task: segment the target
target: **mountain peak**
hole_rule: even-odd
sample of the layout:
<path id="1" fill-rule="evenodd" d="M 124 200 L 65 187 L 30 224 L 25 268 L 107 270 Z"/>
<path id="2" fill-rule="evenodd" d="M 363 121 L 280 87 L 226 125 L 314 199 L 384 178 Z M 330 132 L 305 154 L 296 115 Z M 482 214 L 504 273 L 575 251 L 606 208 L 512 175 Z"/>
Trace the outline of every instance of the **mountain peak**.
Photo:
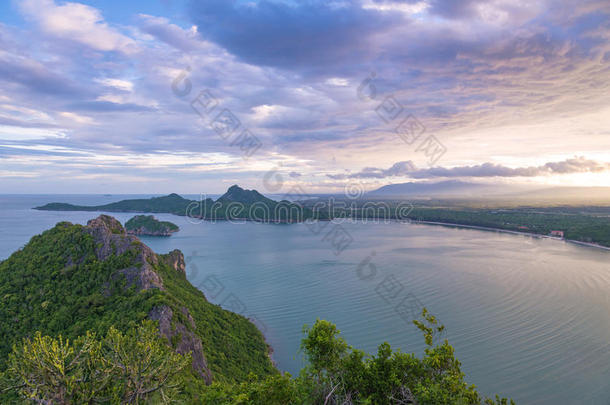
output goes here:
<path id="1" fill-rule="evenodd" d="M 232 185 L 225 194 L 220 197 L 217 201 L 226 202 L 235 202 L 247 204 L 252 204 L 258 202 L 273 203 L 274 201 L 266 197 L 261 194 L 256 190 L 250 190 L 244 189 L 236 185 Z"/>
<path id="2" fill-rule="evenodd" d="M 157 255 L 147 246 L 141 243 L 138 238 L 127 234 L 125 229 L 118 220 L 111 216 L 105 215 L 101 215 L 96 218 L 88 221 L 86 230 L 94 239 L 96 247 L 96 256 L 100 261 L 104 261 L 111 256 L 119 256 L 128 251 L 135 251 L 135 261 L 136 265 L 120 270 L 119 273 L 124 275 L 128 285 L 135 285 L 138 290 L 148 290 L 154 288 L 158 288 L 163 289 L 163 284 L 161 279 L 152 267 L 158 263 Z"/>
<path id="3" fill-rule="evenodd" d="M 125 234 L 126 232 L 123 226 L 118 220 L 111 216 L 102 214 L 97 217 L 97 218 L 89 220 L 87 223 L 87 228 L 104 228 L 108 230 L 112 234 Z"/>

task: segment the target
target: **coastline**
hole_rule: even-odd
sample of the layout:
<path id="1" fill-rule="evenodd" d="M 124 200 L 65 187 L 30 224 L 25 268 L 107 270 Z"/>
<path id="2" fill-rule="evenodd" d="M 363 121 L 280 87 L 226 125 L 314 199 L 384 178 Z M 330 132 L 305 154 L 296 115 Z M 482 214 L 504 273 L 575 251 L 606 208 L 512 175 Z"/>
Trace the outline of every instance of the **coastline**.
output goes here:
<path id="1" fill-rule="evenodd" d="M 610 247 L 605 246 L 593 243 L 587 242 L 578 241 L 574 240 L 570 240 L 566 239 L 565 241 L 571 243 L 594 248 L 599 248 L 601 249 L 610 251 Z"/>
<path id="2" fill-rule="evenodd" d="M 418 224 L 444 226 L 459 228 L 498 232 L 517 235 L 523 235 L 536 238 L 544 238 L 576 244 L 578 245 L 610 251 L 610 246 L 606 246 L 590 242 L 586 242 L 546 235 L 529 232 L 522 232 L 499 228 L 487 227 L 482 226 L 429 221 L 414 220 L 412 219 L 401 220 L 394 218 L 393 221 L 414 223 Z M 262 220 L 250 218 L 209 218 L 198 216 L 168 212 L 158 212 L 160 213 L 186 217 L 189 222 L 189 218 L 203 222 L 207 222 L 226 221 L 239 224 L 240 223 L 248 222 L 285 225 L 292 224 L 304 223 L 311 220 L 316 221 L 332 221 L 337 219 L 346 220 L 361 220 L 364 218 L 352 218 L 348 217 L 308 219 L 297 221 L 291 221 L 279 219 L 272 219 Z M 93 211 L 91 212 L 111 213 L 134 213 L 151 214 L 150 212 L 130 211 L 105 211 Z M 379 218 L 367 218 L 371 220 L 379 220 Z M 31 209 L 39 210 L 40 207 L 34 207 Z M 65 210 L 68 211 L 82 211 L 80 210 Z"/>
<path id="3" fill-rule="evenodd" d="M 509 230 L 498 228 L 487 227 L 471 225 L 449 223 L 429 221 L 409 220 L 410 223 L 429 225 L 436 225 L 477 230 L 488 231 L 518 235 L 523 235 L 536 238 L 543 238 L 557 240 L 589 247 L 601 249 L 610 251 L 610 247 L 605 246 L 589 242 L 585 242 L 546 235 L 539 234 L 528 232 L 522 232 Z"/>

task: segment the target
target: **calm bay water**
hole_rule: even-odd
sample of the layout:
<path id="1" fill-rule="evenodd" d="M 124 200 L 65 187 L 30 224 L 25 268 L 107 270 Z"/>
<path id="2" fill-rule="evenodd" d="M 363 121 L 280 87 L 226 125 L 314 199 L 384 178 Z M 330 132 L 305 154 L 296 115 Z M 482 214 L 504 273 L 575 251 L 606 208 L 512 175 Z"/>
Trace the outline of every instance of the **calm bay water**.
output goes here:
<path id="1" fill-rule="evenodd" d="M 316 235 L 304 224 L 282 225 L 247 223 L 192 223 L 187 218 L 168 215 L 156 215 L 160 219 L 172 221 L 181 227 L 181 231 L 169 238 L 142 238 L 155 252 L 164 253 L 176 248 L 182 250 L 187 260 L 187 276 L 194 285 L 201 288 L 211 301 L 256 319 L 274 350 L 274 358 L 280 369 L 296 374 L 303 363 L 298 349 L 303 324 L 312 324 L 316 318 L 325 318 L 337 324 L 343 335 L 351 345 L 373 353 L 383 340 L 407 352 L 421 353 L 424 349 L 420 332 L 402 316 L 424 304 L 447 328 L 446 336 L 455 347 L 468 381 L 476 383 L 483 393 L 511 396 L 520 404 L 609 404 L 610 393 L 610 252 L 551 240 L 481 231 L 398 223 L 341 223 L 354 240 L 346 250 L 336 256 L 330 241 L 323 239 L 333 223 Z M 101 204 L 135 196 L 31 196 L 0 196 L 0 259 L 4 259 L 35 235 L 63 220 L 84 224 L 99 213 L 34 211 L 31 207 L 54 201 L 82 204 Z M 134 214 L 112 214 L 124 223 Z"/>

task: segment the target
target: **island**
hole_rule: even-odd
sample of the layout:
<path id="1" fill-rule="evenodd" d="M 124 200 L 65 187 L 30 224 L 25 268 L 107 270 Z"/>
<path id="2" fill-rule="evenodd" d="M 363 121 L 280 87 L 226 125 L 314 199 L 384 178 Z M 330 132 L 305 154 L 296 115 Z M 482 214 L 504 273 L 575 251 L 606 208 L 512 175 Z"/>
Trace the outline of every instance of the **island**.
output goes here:
<path id="1" fill-rule="evenodd" d="M 50 203 L 39 207 L 35 207 L 36 210 L 59 211 L 92 211 L 115 212 L 162 213 L 170 213 L 178 215 L 185 215 L 186 209 L 192 201 L 184 198 L 174 193 L 164 196 L 145 199 L 136 199 L 124 200 L 107 204 L 92 206 L 83 206 L 64 203 Z"/>
<path id="2" fill-rule="evenodd" d="M 301 222 L 311 219 L 326 219 L 325 214 L 316 212 L 308 207 L 285 200 L 276 201 L 266 197 L 255 190 L 247 190 L 233 184 L 221 197 L 216 200 L 209 198 L 198 200 L 192 200 L 186 199 L 175 193 L 169 195 L 147 199 L 137 199 L 125 200 L 97 206 L 83 206 L 64 203 L 51 203 L 33 208 L 37 210 L 56 211 L 88 211 L 103 212 L 166 213 L 212 221 L 220 220 L 265 222 L 272 223 L 288 223 Z"/>
<path id="3" fill-rule="evenodd" d="M 157 220 L 153 215 L 136 215 L 125 223 L 125 228 L 128 234 L 142 236 L 171 236 L 172 233 L 179 231 L 179 227 L 171 222 Z"/>
<path id="4" fill-rule="evenodd" d="M 80 206 L 63 203 L 50 203 L 34 209 L 56 211 L 85 211 L 151 213 L 169 213 L 209 221 L 223 220 L 236 221 L 253 221 L 269 223 L 296 223 L 311 220 L 361 220 L 367 222 L 394 221 L 409 221 L 433 225 L 474 227 L 555 238 L 595 247 L 610 248 L 610 206 L 589 206 L 518 204 L 508 201 L 475 200 L 471 199 L 425 199 L 368 195 L 363 198 L 352 199 L 341 196 L 328 196 L 309 198 L 301 196 L 301 201 L 296 202 L 272 200 L 255 190 L 247 190 L 233 184 L 219 199 L 188 200 L 176 194 L 146 199 L 132 199 L 96 206 Z"/>

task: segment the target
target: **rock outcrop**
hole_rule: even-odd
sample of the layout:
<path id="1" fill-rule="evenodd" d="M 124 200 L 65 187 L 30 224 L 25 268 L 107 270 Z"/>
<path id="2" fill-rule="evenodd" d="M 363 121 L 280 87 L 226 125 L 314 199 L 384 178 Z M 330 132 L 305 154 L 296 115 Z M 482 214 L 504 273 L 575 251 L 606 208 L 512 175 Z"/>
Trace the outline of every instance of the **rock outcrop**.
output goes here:
<path id="1" fill-rule="evenodd" d="M 96 257 L 102 261 L 113 255 L 120 255 L 128 251 L 135 251 L 136 257 L 134 265 L 127 268 L 117 270 L 116 276 L 121 275 L 125 276 L 127 288 L 135 285 L 139 291 L 157 288 L 163 290 L 163 283 L 161 278 L 154 268 L 162 262 L 185 276 L 185 261 L 182 252 L 176 249 L 165 255 L 157 255 L 147 246 L 140 241 L 136 236 L 128 235 L 124 227 L 115 218 L 105 215 L 101 215 L 87 223 L 86 231 L 92 236 L 96 245 Z M 174 346 L 176 352 L 183 354 L 191 353 L 193 362 L 193 368 L 204 380 L 209 385 L 212 381 L 212 375 L 207 363 L 203 350 L 202 342 L 193 331 L 197 328 L 195 323 L 187 308 L 182 307 L 182 313 L 187 320 L 188 326 L 176 319 L 171 308 L 164 305 L 153 308 L 147 316 L 153 320 L 158 321 L 161 335 L 165 336 Z"/>
<path id="2" fill-rule="evenodd" d="M 148 315 L 150 319 L 158 321 L 161 335 L 167 338 L 169 342 L 174 342 L 176 336 L 179 340 L 175 345 L 176 352 L 183 354 L 191 354 L 192 358 L 192 367 L 204 380 L 208 385 L 212 383 L 212 374 L 208 366 L 203 350 L 201 340 L 190 330 L 183 324 L 173 319 L 174 315 L 172 309 L 164 305 L 153 308 Z M 183 307 L 182 312 L 189 319 L 191 328 L 195 329 L 195 324 L 187 309 Z"/>
<path id="3" fill-rule="evenodd" d="M 89 234 L 91 234 L 96 244 L 96 255 L 99 260 L 103 261 L 112 255 L 120 255 L 130 250 L 136 252 L 136 258 L 134 266 L 118 270 L 117 274 L 124 274 L 128 287 L 135 285 L 138 290 L 147 290 L 153 288 L 163 288 L 161 279 L 153 269 L 153 265 L 159 264 L 157 256 L 149 247 L 145 245 L 135 236 L 127 235 L 125 229 L 117 219 L 107 215 L 101 215 L 98 217 L 88 221 L 86 229 Z"/>
<path id="4" fill-rule="evenodd" d="M 161 259 L 172 268 L 186 276 L 186 266 L 184 256 L 180 250 L 176 249 L 164 255 L 160 255 Z"/>
<path id="5" fill-rule="evenodd" d="M 152 231 L 144 227 L 140 227 L 140 228 L 133 229 L 128 231 L 128 234 L 132 235 L 141 236 L 160 236 L 164 237 L 171 236 L 173 232 L 167 231 Z"/>

